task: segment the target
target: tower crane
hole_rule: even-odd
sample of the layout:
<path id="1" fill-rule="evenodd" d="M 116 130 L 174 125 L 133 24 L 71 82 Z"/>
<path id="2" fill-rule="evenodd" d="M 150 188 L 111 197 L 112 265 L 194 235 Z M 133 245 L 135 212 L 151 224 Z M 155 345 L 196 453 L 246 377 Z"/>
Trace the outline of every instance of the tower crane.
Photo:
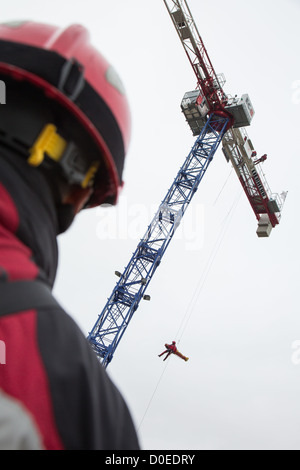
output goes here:
<path id="1" fill-rule="evenodd" d="M 254 114 L 254 109 L 248 95 L 244 94 L 239 98 L 229 98 L 223 91 L 225 79 L 223 74 L 216 75 L 213 67 L 188 5 L 185 0 L 163 0 L 196 76 L 198 85 L 196 89 L 184 95 L 181 105 L 182 110 L 194 136 L 199 135 L 204 125 L 211 113 L 224 113 L 230 116 L 230 124 L 222 139 L 222 149 L 227 161 L 231 163 L 240 181 L 248 199 L 258 221 L 257 236 L 262 237 L 269 236 L 272 228 L 279 224 L 284 198 L 278 194 L 273 194 L 270 189 L 263 174 L 260 164 L 266 159 L 266 155 L 256 159 L 256 152 L 250 139 L 244 127 L 250 125 Z"/>
<path id="2" fill-rule="evenodd" d="M 102 364 L 105 368 L 111 361 L 115 351 L 142 299 L 150 301 L 150 296 L 145 294 L 147 288 L 179 224 L 220 144 L 226 158 L 233 166 L 258 220 L 257 236 L 268 237 L 273 227 L 279 223 L 283 200 L 280 196 L 272 194 L 260 170 L 260 164 L 267 157 L 256 158 L 256 153 L 244 127 L 250 125 L 254 112 L 249 96 L 245 94 L 238 98 L 231 99 L 225 94 L 223 87 L 225 80 L 223 75 L 216 74 L 186 1 L 182 0 L 163 0 L 183 46 L 197 79 L 197 88 L 184 94 L 181 104 L 181 109 L 196 141 L 176 176 L 123 272 L 115 272 L 119 279 L 89 335 L 88 340 Z"/>

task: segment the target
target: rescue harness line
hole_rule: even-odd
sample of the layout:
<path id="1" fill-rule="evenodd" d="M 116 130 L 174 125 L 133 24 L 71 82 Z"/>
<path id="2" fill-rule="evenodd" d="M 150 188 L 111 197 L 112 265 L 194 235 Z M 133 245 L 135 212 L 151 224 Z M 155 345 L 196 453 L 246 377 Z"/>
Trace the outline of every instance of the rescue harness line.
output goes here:
<path id="1" fill-rule="evenodd" d="M 237 206 L 243 191 L 239 191 L 231 207 L 222 222 L 220 231 L 214 246 L 204 269 L 198 284 L 192 296 L 188 306 L 185 314 L 177 332 L 176 338 L 178 338 L 177 344 L 179 344 L 189 322 L 200 294 L 202 290 L 209 273 L 223 240 L 230 223 L 233 214 Z M 157 391 L 160 383 L 166 370 L 168 365 L 168 361 L 167 360 L 165 366 L 157 382 L 141 420 L 138 426 L 137 431 L 139 431 L 141 427 L 152 402 Z M 180 333 L 181 328 L 182 328 L 182 332 Z M 186 316 L 188 318 L 185 320 Z"/>
<path id="2" fill-rule="evenodd" d="M 205 283 L 212 267 L 217 254 L 220 248 L 230 223 L 232 217 L 237 206 L 243 191 L 239 191 L 234 201 L 227 214 L 223 220 L 221 224 L 221 228 L 218 236 L 209 257 L 201 276 L 199 281 L 192 295 L 182 320 L 175 336 L 178 340 L 177 343 L 179 344 L 182 337 L 187 327 Z"/>
<path id="3" fill-rule="evenodd" d="M 164 368 L 158 380 L 155 388 L 150 399 L 143 416 L 137 429 L 138 432 L 140 428 L 149 409 L 154 397 L 157 390 L 164 374 L 168 365 L 168 361 L 167 360 Z"/>
<path id="4" fill-rule="evenodd" d="M 228 175 L 228 176 L 225 181 L 216 198 L 213 204 L 213 206 L 215 206 L 218 200 L 226 185 L 230 178 L 232 173 L 233 173 L 234 168 L 232 166 L 230 172 Z"/>

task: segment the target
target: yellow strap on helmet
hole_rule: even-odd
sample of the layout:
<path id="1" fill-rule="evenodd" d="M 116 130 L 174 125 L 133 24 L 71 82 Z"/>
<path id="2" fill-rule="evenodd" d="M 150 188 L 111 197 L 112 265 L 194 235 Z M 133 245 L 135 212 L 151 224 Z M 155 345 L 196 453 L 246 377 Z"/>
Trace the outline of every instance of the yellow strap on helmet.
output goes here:
<path id="1" fill-rule="evenodd" d="M 57 128 L 52 124 L 47 124 L 43 129 L 34 143 L 30 150 L 30 156 L 28 159 L 28 163 L 32 166 L 38 167 L 42 163 L 44 159 L 45 153 L 52 159 L 58 162 L 65 150 L 67 143 L 61 136 L 57 134 Z"/>
<path id="2" fill-rule="evenodd" d="M 100 163 L 101 162 L 93 162 L 86 174 L 84 179 L 81 184 L 82 188 L 87 188 L 94 177 L 99 167 Z"/>
<path id="3" fill-rule="evenodd" d="M 43 163 L 46 154 L 47 156 L 58 163 L 60 162 L 63 170 L 70 184 L 79 184 L 82 188 L 86 188 L 90 186 L 101 162 L 94 162 L 88 167 L 84 169 L 82 167 L 82 173 L 79 173 L 77 168 L 77 177 L 76 181 L 70 176 L 72 172 L 71 169 L 72 167 L 65 164 L 64 154 L 67 149 L 68 145 L 67 141 L 58 134 L 56 126 L 53 124 L 47 124 L 43 129 L 32 146 L 29 151 L 30 155 L 27 161 L 32 167 L 37 167 Z"/>

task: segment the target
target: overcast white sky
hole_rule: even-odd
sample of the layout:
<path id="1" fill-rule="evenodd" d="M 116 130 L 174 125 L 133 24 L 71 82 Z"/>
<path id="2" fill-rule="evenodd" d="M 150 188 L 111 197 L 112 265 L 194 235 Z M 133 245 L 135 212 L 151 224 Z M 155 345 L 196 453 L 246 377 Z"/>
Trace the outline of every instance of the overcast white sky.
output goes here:
<path id="1" fill-rule="evenodd" d="M 300 1 L 296 0 L 213 1 L 189 0 L 189 5 L 217 73 L 224 73 L 227 80 L 225 91 L 230 94 L 249 93 L 256 112 L 251 127 L 247 129 L 258 154 L 269 154 L 263 168 L 272 192 L 289 191 L 280 224 L 267 240 L 257 238 L 255 217 L 234 173 L 219 149 L 197 193 L 148 290 L 152 300 L 140 304 L 107 370 L 126 398 L 136 423 L 143 449 L 300 449 L 300 357 L 299 282 L 299 122 L 300 100 L 299 27 Z M 162 0 L 57 1 L 11 0 L 2 7 L 1 20 L 30 19 L 62 25 L 81 23 L 90 30 L 93 44 L 101 50 L 120 73 L 131 103 L 133 132 L 124 175 L 125 185 L 118 208 L 93 210 L 82 213 L 71 229 L 60 238 L 60 263 L 54 293 L 86 334 L 93 326 L 117 280 L 114 270 L 122 271 L 192 146 L 194 139 L 180 111 L 180 103 L 184 93 L 196 87 L 194 76 Z M 157 356 L 164 348 L 164 342 L 179 340 L 179 349 L 191 359 L 186 363 L 175 356 L 164 362 Z"/>

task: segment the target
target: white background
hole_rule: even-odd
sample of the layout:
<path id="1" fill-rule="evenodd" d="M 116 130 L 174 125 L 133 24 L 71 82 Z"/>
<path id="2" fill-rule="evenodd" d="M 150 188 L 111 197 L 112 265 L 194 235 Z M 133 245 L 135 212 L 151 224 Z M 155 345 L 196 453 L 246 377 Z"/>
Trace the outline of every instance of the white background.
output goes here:
<path id="1" fill-rule="evenodd" d="M 288 191 L 281 222 L 266 240 L 256 237 L 256 220 L 235 174 L 219 149 L 179 229 L 149 287 L 150 302 L 141 302 L 107 370 L 125 397 L 137 427 L 142 448 L 150 449 L 300 449 L 300 331 L 299 308 L 299 121 L 300 99 L 299 32 L 299 0 L 213 1 L 189 0 L 190 8 L 217 73 L 223 72 L 227 80 L 225 92 L 234 95 L 249 94 L 256 113 L 248 133 L 259 155 L 269 154 L 263 167 L 272 192 Z M 60 262 L 54 293 L 87 336 L 117 281 L 113 271 L 123 270 L 192 146 L 194 139 L 180 111 L 180 103 L 184 93 L 195 88 L 195 78 L 162 0 L 58 1 L 49 2 L 12 0 L 1 9 L 2 20 L 29 19 L 65 26 L 80 22 L 90 30 L 92 43 L 101 50 L 120 74 L 127 91 L 132 111 L 132 137 L 124 174 L 125 186 L 117 208 L 95 209 L 82 213 L 68 232 L 59 238 Z M 178 349 L 190 358 L 187 363 L 174 356 L 164 363 L 158 355 L 164 348 L 164 342 L 178 341 Z"/>

